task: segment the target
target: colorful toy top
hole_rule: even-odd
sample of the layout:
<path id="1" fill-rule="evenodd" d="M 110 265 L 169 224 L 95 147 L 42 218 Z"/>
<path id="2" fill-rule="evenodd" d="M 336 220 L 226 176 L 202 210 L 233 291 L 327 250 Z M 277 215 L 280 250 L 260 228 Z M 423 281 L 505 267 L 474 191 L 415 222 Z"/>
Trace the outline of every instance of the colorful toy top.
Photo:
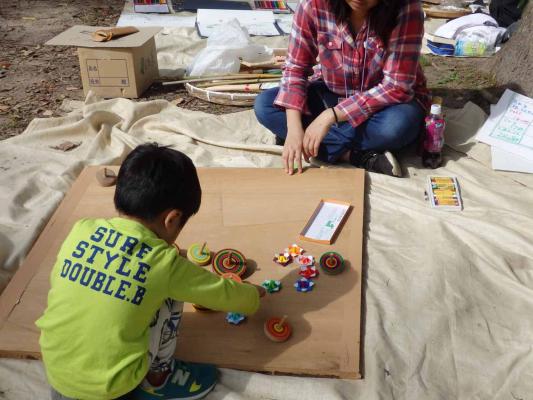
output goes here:
<path id="1" fill-rule="evenodd" d="M 228 323 L 236 325 L 240 324 L 246 317 L 243 315 L 238 313 L 230 312 L 226 314 L 226 319 Z"/>
<path id="2" fill-rule="evenodd" d="M 314 257 L 311 255 L 301 255 L 297 257 L 296 258 L 296 262 L 301 266 L 312 266 L 314 263 Z"/>
<path id="3" fill-rule="evenodd" d="M 216 253 L 213 258 L 212 263 L 213 271 L 218 274 L 221 275 L 228 272 L 241 276 L 245 273 L 246 269 L 246 259 L 243 254 L 238 251 L 234 249 L 223 249 Z"/>
<path id="4" fill-rule="evenodd" d="M 298 292 L 307 292 L 312 291 L 315 285 L 315 284 L 312 280 L 305 278 L 300 278 L 294 285 L 294 286 Z"/>
<path id="5" fill-rule="evenodd" d="M 223 278 L 232 280 L 239 283 L 242 283 L 242 279 L 237 275 L 233 273 L 229 272 L 228 273 L 224 273 L 220 276 Z"/>
<path id="6" fill-rule="evenodd" d="M 276 280 L 269 279 L 262 282 L 261 286 L 265 288 L 268 293 L 272 293 L 277 292 L 281 289 L 281 282 Z"/>
<path id="7" fill-rule="evenodd" d="M 275 342 L 283 342 L 289 339 L 290 335 L 291 337 L 292 330 L 291 326 L 286 322 L 287 316 L 282 317 L 284 318 L 273 317 L 266 321 L 264 325 L 264 331 L 266 336 L 271 340 Z"/>
<path id="8" fill-rule="evenodd" d="M 307 279 L 314 278 L 318 275 L 318 270 L 313 266 L 301 266 L 300 268 L 299 275 Z"/>
<path id="9" fill-rule="evenodd" d="M 285 248 L 285 252 L 289 253 L 292 257 L 297 257 L 304 253 L 305 250 L 296 244 L 294 244 L 286 249 Z"/>
<path id="10" fill-rule="evenodd" d="M 210 251 L 207 247 L 204 241 L 203 245 L 196 243 L 192 244 L 188 249 L 187 254 L 187 258 L 192 262 L 200 266 L 204 266 L 208 264 L 211 260 L 211 255 Z"/>
<path id="11" fill-rule="evenodd" d="M 343 271 L 345 266 L 343 257 L 339 253 L 335 252 L 326 252 L 321 255 L 319 263 L 320 267 L 324 273 L 332 275 L 338 274 Z"/>
<path id="12" fill-rule="evenodd" d="M 287 252 L 279 254 L 277 252 L 274 256 L 273 261 L 278 264 L 283 266 L 287 266 L 292 260 L 292 259 L 291 255 Z"/>

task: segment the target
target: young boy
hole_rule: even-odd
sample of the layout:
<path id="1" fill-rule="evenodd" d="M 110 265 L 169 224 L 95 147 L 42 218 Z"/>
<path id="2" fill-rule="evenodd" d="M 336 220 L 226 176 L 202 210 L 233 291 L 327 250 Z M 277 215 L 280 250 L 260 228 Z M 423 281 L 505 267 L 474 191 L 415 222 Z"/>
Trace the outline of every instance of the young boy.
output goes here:
<path id="1" fill-rule="evenodd" d="M 41 330 L 40 345 L 48 379 L 52 387 L 52 399 L 72 399 L 95 400 L 120 398 L 129 399 L 198 399 L 204 397 L 216 384 L 217 374 L 215 366 L 181 362 L 173 358 L 183 302 L 196 303 L 211 309 L 251 314 L 257 311 L 264 288 L 221 278 L 179 256 L 172 245 L 189 218 L 200 209 L 201 190 L 196 170 L 191 160 L 180 152 L 152 144 L 146 144 L 138 147 L 129 154 L 119 170 L 114 201 L 120 217 L 109 219 L 84 219 L 77 222 L 63 244 L 51 274 L 51 287 L 48 297 L 48 307 L 36 324 Z"/>

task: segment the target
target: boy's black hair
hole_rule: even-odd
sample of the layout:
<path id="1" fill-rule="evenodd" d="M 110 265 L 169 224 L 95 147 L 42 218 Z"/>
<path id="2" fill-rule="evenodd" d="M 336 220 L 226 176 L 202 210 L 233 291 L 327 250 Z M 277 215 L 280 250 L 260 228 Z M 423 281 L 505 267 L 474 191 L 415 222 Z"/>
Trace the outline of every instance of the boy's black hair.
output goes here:
<path id="1" fill-rule="evenodd" d="M 182 221 L 184 225 L 192 215 L 198 212 L 201 202 L 201 189 L 196 169 L 191 159 L 181 152 L 165 147 L 161 147 L 156 143 L 139 145 L 127 156 L 119 170 L 114 198 L 115 207 L 120 213 L 146 220 L 153 220 L 162 212 L 169 209 L 180 209 L 183 215 Z"/>

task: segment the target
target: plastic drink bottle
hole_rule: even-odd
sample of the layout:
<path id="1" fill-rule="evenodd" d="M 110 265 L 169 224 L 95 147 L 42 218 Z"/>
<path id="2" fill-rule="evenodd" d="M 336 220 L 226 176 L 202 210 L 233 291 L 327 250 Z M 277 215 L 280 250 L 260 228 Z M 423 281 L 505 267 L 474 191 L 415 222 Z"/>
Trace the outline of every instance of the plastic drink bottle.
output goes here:
<path id="1" fill-rule="evenodd" d="M 440 166 L 442 162 L 442 150 L 444 143 L 444 138 L 445 122 L 441 114 L 441 104 L 433 104 L 430 111 L 430 115 L 425 118 L 425 136 L 423 144 L 423 149 L 422 160 L 423 166 L 434 169 Z"/>

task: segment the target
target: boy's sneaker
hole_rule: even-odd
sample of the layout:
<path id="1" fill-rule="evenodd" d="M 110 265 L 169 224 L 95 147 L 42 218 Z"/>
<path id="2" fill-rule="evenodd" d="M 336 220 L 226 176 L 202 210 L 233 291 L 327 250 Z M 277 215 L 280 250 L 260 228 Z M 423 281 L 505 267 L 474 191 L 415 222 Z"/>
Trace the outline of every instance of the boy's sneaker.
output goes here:
<path id="1" fill-rule="evenodd" d="M 389 176 L 402 177 L 402 172 L 401 167 L 399 163 L 391 152 L 387 151 L 383 153 L 378 153 L 380 152 L 370 150 L 366 151 L 358 150 L 353 150 L 350 155 L 350 164 L 351 164 L 357 167 L 363 168 L 368 171 L 389 175 Z"/>
<path id="2" fill-rule="evenodd" d="M 151 387 L 143 382 L 130 394 L 129 398 L 136 400 L 191 400 L 202 399 L 213 389 L 217 382 L 217 377 L 218 373 L 216 367 L 212 365 L 195 363 L 186 363 L 175 359 L 172 366 L 172 370 L 168 375 L 164 384 L 158 387 Z"/>

